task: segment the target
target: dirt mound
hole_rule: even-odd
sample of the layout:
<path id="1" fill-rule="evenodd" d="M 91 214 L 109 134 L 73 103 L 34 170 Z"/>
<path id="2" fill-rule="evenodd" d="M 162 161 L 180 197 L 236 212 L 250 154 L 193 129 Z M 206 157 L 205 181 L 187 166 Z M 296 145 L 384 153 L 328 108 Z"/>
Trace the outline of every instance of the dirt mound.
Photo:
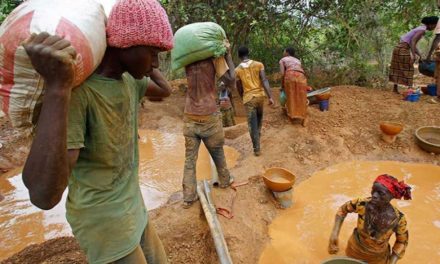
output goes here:
<path id="1" fill-rule="evenodd" d="M 186 263 L 209 264 L 219 263 L 207 222 L 199 203 L 194 204 L 191 208 L 185 210 L 181 206 L 182 193 L 175 193 L 165 206 L 149 212 L 149 218 L 154 225 L 158 234 L 161 238 L 171 263 Z M 264 246 L 268 242 L 267 231 L 267 226 L 276 215 L 276 203 L 264 186 L 261 177 L 252 177 L 247 185 L 238 188 L 233 208 L 234 218 L 230 220 L 219 216 L 228 246 L 235 263 L 256 263 Z M 86 258 L 73 237 L 64 237 L 50 240 L 38 245 L 33 245 L 28 247 L 0 264 L 35 264 L 39 263 L 50 264 L 82 264 L 87 263 Z M 213 189 L 213 198 L 217 201 L 224 201 L 233 196 L 234 190 Z M 247 246 L 249 241 L 252 241 L 252 246 Z"/>
<path id="2" fill-rule="evenodd" d="M 276 204 L 264 186 L 261 177 L 254 177 L 249 180 L 249 184 L 238 188 L 233 208 L 234 217 L 230 220 L 218 215 L 234 263 L 257 263 L 261 251 L 268 240 L 267 233 L 267 226 L 276 215 Z M 210 232 L 199 202 L 195 204 L 189 209 L 185 210 L 181 208 L 181 197 L 179 195 L 165 206 L 150 212 L 150 216 L 163 242 L 170 259 L 170 263 L 196 263 L 211 264 L 218 263 L 218 259 Z M 219 189 L 213 189 L 213 198 L 218 206 L 225 205 L 227 200 L 233 196 L 234 191 L 230 189 L 225 190 Z M 251 240 L 252 246 L 248 245 Z"/>
<path id="3" fill-rule="evenodd" d="M 265 108 L 265 121 L 262 134 L 262 157 L 258 158 L 251 156 L 252 150 L 249 135 L 244 135 L 233 140 L 227 141 L 229 145 L 233 146 L 242 152 L 243 158 L 236 169 L 235 175 L 254 175 L 261 174 L 265 168 L 273 166 L 282 166 L 294 172 L 300 181 L 309 177 L 313 172 L 341 162 L 355 160 L 395 160 L 409 162 L 425 162 L 438 164 L 440 161 L 439 157 L 423 151 L 415 144 L 414 133 L 419 126 L 434 125 L 440 125 L 440 116 L 436 114 L 439 106 L 427 103 L 431 97 L 423 96 L 420 102 L 414 103 L 403 101 L 402 96 L 394 94 L 389 91 L 383 91 L 376 89 L 369 89 L 353 86 L 339 86 L 332 88 L 332 97 L 330 101 L 330 112 L 321 112 L 316 105 L 310 106 L 308 110 L 309 122 L 306 128 L 288 121 L 285 115 L 280 109 Z M 380 121 L 396 121 L 404 124 L 404 130 L 398 137 L 394 144 L 388 144 L 382 141 L 379 127 Z M 274 96 L 278 96 L 278 92 L 274 90 Z"/>
<path id="4" fill-rule="evenodd" d="M 248 127 L 247 123 L 241 123 L 243 124 L 238 124 L 234 126 L 224 128 L 225 138 L 228 139 L 235 139 L 247 133 L 248 133 Z"/>
<path id="5" fill-rule="evenodd" d="M 87 261 L 83 253 L 80 249 L 78 244 L 73 237 L 63 237 L 59 238 L 53 239 L 38 245 L 33 245 L 28 247 L 10 258 L 5 260 L 0 263 L 2 264 L 39 264 L 37 263 L 46 264 L 86 264 Z"/>

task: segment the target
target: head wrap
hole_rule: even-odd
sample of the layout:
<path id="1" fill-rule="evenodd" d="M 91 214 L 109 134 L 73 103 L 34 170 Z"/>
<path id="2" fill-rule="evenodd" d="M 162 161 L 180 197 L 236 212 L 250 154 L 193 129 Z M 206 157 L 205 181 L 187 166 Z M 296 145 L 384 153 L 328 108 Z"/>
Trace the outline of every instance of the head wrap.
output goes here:
<path id="1" fill-rule="evenodd" d="M 402 196 L 405 200 L 409 200 L 412 199 L 411 196 L 411 187 L 404 183 L 403 181 L 399 182 L 396 178 L 392 176 L 387 174 L 384 174 L 377 177 L 374 183 L 378 183 L 382 185 L 387 188 L 395 199 L 402 199 Z"/>
<path id="2" fill-rule="evenodd" d="M 150 46 L 159 48 L 163 50 L 171 50 L 173 47 L 173 35 L 170 23 L 166 12 L 157 0 L 119 0 L 114 6 L 108 18 L 107 29 L 107 42 L 110 47 L 121 48 L 128 48 L 134 46 Z"/>
<path id="3" fill-rule="evenodd" d="M 430 17 L 425 17 L 421 20 L 422 24 L 429 25 L 436 25 L 438 23 L 439 17 L 435 16 L 428 16 Z"/>

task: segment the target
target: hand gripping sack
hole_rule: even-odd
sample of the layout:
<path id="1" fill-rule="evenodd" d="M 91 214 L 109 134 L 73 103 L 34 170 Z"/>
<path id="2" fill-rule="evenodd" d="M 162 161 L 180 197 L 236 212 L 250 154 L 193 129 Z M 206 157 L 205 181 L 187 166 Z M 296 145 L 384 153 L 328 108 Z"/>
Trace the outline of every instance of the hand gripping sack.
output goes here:
<path id="1" fill-rule="evenodd" d="M 14 127 L 28 129 L 33 128 L 37 120 L 44 93 L 44 82 L 42 78 L 33 68 L 29 58 L 21 44 L 33 33 L 49 32 L 49 34 L 63 36 L 70 41 L 78 54 L 75 64 L 75 77 L 74 82 L 75 86 L 80 85 L 96 69 L 103 57 L 106 47 L 106 41 L 105 26 L 106 18 L 103 7 L 97 2 L 90 0 L 29 0 L 20 5 L 11 13 L 0 27 L 0 94 L 3 98 L 3 110 L 9 117 Z"/>
<path id="2" fill-rule="evenodd" d="M 201 23 L 195 23 L 187 25 L 181 28 L 175 33 L 174 40 L 174 47 L 171 53 L 172 65 L 172 70 L 177 70 L 192 63 L 212 57 L 220 57 L 226 53 L 226 34 L 222 27 L 215 23 L 211 22 L 203 22 Z"/>

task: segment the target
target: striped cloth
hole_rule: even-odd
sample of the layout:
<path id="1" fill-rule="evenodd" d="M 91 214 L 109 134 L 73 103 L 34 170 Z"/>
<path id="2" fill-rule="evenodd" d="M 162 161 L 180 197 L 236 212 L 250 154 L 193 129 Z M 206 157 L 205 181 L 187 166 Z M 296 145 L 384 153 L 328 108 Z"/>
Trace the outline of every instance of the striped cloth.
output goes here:
<path id="1" fill-rule="evenodd" d="M 389 81 L 393 82 L 393 83 L 402 85 L 410 87 L 413 85 L 414 68 L 413 62 L 411 58 L 411 52 L 409 44 L 405 43 L 399 43 L 394 49 L 391 63 L 389 77 Z"/>

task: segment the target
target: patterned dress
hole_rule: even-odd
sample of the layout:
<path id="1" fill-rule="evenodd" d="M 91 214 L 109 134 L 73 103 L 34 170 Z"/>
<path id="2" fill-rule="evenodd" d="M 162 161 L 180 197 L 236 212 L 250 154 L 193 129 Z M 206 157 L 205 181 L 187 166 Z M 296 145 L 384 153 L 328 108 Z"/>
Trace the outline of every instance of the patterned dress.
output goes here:
<path id="1" fill-rule="evenodd" d="M 280 65 L 280 73 L 283 75 L 282 86 L 284 89 L 287 101 L 285 105 L 288 117 L 292 119 L 296 119 L 296 118 L 304 120 L 307 115 L 307 91 L 308 87 L 307 83 L 307 79 L 302 68 L 301 61 L 296 58 L 291 56 L 288 56 L 281 59 L 279 63 Z"/>
<path id="2" fill-rule="evenodd" d="M 405 216 L 397 208 L 393 207 L 396 215 L 396 219 L 393 224 L 393 227 L 386 231 L 375 235 L 371 234 L 366 226 L 365 221 L 366 206 L 369 201 L 371 201 L 371 198 L 366 198 L 362 199 L 356 199 L 349 201 L 339 208 L 337 215 L 341 217 L 345 218 L 348 213 L 357 213 L 358 217 L 357 226 L 354 230 L 352 235 L 349 240 L 346 250 L 346 255 L 353 258 L 364 261 L 370 264 L 388 264 L 392 254 L 394 254 L 401 258 L 403 257 L 406 248 L 408 244 L 408 237 L 407 222 Z M 392 249 L 390 248 L 389 241 L 393 233 L 396 235 L 396 241 Z"/>
<path id="3" fill-rule="evenodd" d="M 393 82 L 393 83 L 402 85 L 412 87 L 413 83 L 414 69 L 414 62 L 411 56 L 411 49 L 410 45 L 416 35 L 421 32 L 421 33 L 425 34 L 427 28 L 424 24 L 412 30 L 401 37 L 400 42 L 394 49 L 393 51 L 390 69 L 389 76 L 389 81 Z"/>
<path id="4" fill-rule="evenodd" d="M 389 77 L 389 81 L 391 82 L 409 87 L 412 87 L 413 83 L 414 69 L 414 63 L 411 57 L 411 53 L 410 44 L 402 42 L 395 47 L 393 51 L 390 69 Z"/>

